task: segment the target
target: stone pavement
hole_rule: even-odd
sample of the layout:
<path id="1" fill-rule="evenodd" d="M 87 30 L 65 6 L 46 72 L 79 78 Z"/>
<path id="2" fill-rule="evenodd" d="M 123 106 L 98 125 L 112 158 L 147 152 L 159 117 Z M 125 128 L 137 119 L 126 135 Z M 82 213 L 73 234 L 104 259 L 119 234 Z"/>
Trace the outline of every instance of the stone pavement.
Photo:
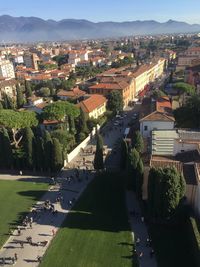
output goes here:
<path id="1" fill-rule="evenodd" d="M 7 266 L 12 263 L 11 257 L 12 259 L 16 252 L 18 258 L 14 265 L 17 267 L 35 267 L 39 265 L 37 256 L 42 257 L 51 241 L 54 237 L 54 233 L 58 230 L 65 218 L 71 207 L 75 202 L 86 187 L 93 177 L 93 172 L 90 164 L 84 165 L 79 155 L 75 160 L 75 163 L 79 161 L 79 178 L 77 177 L 74 169 L 63 170 L 60 177 L 56 179 L 56 185 L 52 186 L 49 191 L 45 194 L 41 200 L 34 205 L 33 210 L 37 210 L 36 216 L 32 211 L 28 216 L 30 220 L 31 216 L 33 219 L 32 229 L 29 225 L 26 228 L 20 225 L 21 233 L 19 236 L 18 234 L 17 228 L 9 238 L 0 251 L 0 258 L 5 258 L 5 264 L 0 264 L 2 266 Z M 48 209 L 44 211 L 44 201 L 49 200 L 57 211 L 55 215 Z M 12 179 L 29 180 L 27 177 L 18 176 Z M 32 236 L 32 245 L 27 242 L 27 237 Z M 56 202 L 56 197 L 61 197 L 61 201 Z M 34 178 L 36 182 L 38 178 L 29 177 L 32 181 Z M 86 165 L 90 170 L 86 171 L 84 170 Z M 87 160 L 87 155 L 84 156 L 87 163 Z M 21 247 L 21 243 L 23 243 L 23 247 Z M 91 159 L 91 155 L 89 155 Z M 0 263 L 2 263 L 1 259 Z"/>
<path id="2" fill-rule="evenodd" d="M 138 256 L 142 252 L 143 254 L 141 258 L 139 256 L 138 258 L 140 266 L 141 267 L 157 267 L 155 256 L 151 257 L 150 254 L 152 247 L 148 246 L 146 241 L 148 237 L 149 238 L 146 225 L 145 226 L 145 222 L 142 221 L 141 213 L 138 201 L 134 193 L 130 191 L 126 191 L 126 199 L 129 217 L 129 221 L 131 226 L 133 239 L 136 244 L 136 251 Z M 133 210 L 138 213 L 137 216 L 132 216 L 131 213 Z M 136 241 L 139 237 L 139 240 L 138 245 Z"/>

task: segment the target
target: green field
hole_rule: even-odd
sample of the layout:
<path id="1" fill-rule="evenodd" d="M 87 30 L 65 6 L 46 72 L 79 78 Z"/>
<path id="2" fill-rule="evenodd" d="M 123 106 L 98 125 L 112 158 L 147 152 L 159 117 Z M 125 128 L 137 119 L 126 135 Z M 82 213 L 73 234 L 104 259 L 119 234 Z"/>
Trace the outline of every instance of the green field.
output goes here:
<path id="1" fill-rule="evenodd" d="M 134 261 L 133 263 L 133 252 L 132 240 L 126 210 L 123 184 L 121 179 L 117 175 L 103 174 L 95 178 L 93 182 L 88 187 L 71 211 L 66 220 L 48 249 L 40 267 L 48 267 L 52 266 L 57 267 L 132 267 L 138 266 L 134 254 Z"/>
<path id="2" fill-rule="evenodd" d="M 0 180 L 0 248 L 8 237 L 8 233 L 10 228 L 14 228 L 19 221 L 21 217 L 25 215 L 25 214 L 30 208 L 32 204 L 41 198 L 48 186 L 47 184 L 39 183 L 28 182 L 14 181 L 8 181 Z"/>

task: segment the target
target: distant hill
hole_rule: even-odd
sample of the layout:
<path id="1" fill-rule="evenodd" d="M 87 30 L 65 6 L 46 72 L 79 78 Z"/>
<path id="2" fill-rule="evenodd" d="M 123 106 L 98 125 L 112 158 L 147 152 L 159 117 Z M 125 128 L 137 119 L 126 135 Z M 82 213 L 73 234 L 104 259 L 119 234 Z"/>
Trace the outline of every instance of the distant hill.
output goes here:
<path id="1" fill-rule="evenodd" d="M 164 23 L 157 22 L 152 20 L 146 21 L 115 22 L 100 22 L 96 23 L 85 20 L 67 19 L 58 21 L 50 20 L 45 20 L 35 17 L 14 17 L 7 15 L 2 15 L 0 18 L 0 42 L 5 41 L 15 41 L 19 42 L 34 41 L 50 41 L 61 40 L 88 39 L 97 38 L 116 37 L 134 35 L 156 34 L 200 32 L 200 25 L 196 24 L 192 24 L 170 20 Z"/>

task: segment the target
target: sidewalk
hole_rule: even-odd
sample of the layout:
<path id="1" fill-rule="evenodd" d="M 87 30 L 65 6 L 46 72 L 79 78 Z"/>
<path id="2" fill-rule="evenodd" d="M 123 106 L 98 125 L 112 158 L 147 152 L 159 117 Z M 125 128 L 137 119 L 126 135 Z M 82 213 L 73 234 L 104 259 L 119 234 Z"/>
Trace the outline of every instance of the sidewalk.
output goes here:
<path id="1" fill-rule="evenodd" d="M 17 252 L 18 259 L 15 263 L 15 267 L 35 267 L 39 265 L 37 258 L 38 256 L 42 257 L 53 238 L 57 230 L 59 229 L 71 207 L 71 201 L 74 203 L 85 189 L 90 181 L 92 180 L 93 176 L 92 166 L 86 161 L 94 155 L 84 155 L 86 162 L 83 167 L 82 156 L 78 155 L 74 160 L 75 166 L 79 161 L 79 176 L 80 180 L 76 177 L 74 169 L 63 170 L 60 177 L 57 180 L 58 183 L 50 188 L 40 201 L 33 207 L 38 211 L 36 216 L 32 211 L 27 217 L 33 217 L 33 221 L 32 228 L 28 227 L 19 226 L 21 230 L 21 234 L 19 236 L 16 229 L 0 250 L 0 258 L 5 258 L 5 263 L 1 265 L 2 261 L 0 259 L 0 265 L 5 266 L 12 265 L 12 259 Z M 54 214 L 48 210 L 44 211 L 44 201 L 49 200 L 54 206 L 58 213 Z M 18 177 L 12 177 L 13 180 L 33 179 L 37 182 L 37 178 L 16 176 Z M 28 243 L 26 238 L 31 236 L 33 244 L 32 245 Z M 56 202 L 56 198 L 62 196 L 63 199 L 59 202 Z M 3 178 L 10 180 L 9 175 Z M 86 165 L 90 171 L 85 171 Z M 21 243 L 23 243 L 23 247 L 21 247 Z"/>
<path id="2" fill-rule="evenodd" d="M 141 217 L 140 215 L 136 217 L 137 216 L 130 216 L 130 212 L 134 210 L 135 211 L 140 214 L 141 214 L 139 204 L 136 198 L 134 193 L 130 191 L 127 191 L 126 194 L 127 210 L 128 208 L 129 219 L 132 231 L 133 241 L 136 242 L 137 237 L 138 239 L 139 237 L 140 241 L 138 245 L 136 245 L 136 251 L 139 256 L 140 251 L 141 253 L 142 251 L 143 255 L 140 259 L 138 256 L 139 264 L 140 262 L 140 267 L 157 267 L 156 259 L 155 258 L 155 254 L 151 259 L 150 254 L 152 247 L 146 246 L 147 242 L 146 241 L 149 236 L 148 235 L 146 226 L 144 222 L 142 222 Z"/>

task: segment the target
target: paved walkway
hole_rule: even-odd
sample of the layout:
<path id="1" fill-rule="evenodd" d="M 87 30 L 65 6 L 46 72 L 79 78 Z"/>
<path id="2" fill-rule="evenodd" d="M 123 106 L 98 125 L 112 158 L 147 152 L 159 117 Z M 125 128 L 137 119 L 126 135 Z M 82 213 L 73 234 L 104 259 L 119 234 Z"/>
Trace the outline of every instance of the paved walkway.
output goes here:
<path id="1" fill-rule="evenodd" d="M 140 267 L 156 267 L 157 265 L 155 257 L 155 255 L 151 258 L 150 253 L 153 247 L 147 246 L 147 238 L 149 238 L 146 226 L 144 222 L 142 222 L 141 217 L 141 213 L 138 201 L 137 200 L 134 193 L 130 191 L 127 191 L 126 194 L 127 207 L 128 209 L 129 219 L 132 231 L 133 238 L 134 242 L 136 242 L 136 251 L 139 257 L 139 253 L 143 253 L 142 258 L 138 257 L 140 265 Z M 136 216 L 131 216 L 131 213 L 133 210 L 139 214 Z M 135 241 L 139 238 L 138 243 Z"/>
<path id="2" fill-rule="evenodd" d="M 26 228 L 21 225 L 19 226 L 22 234 L 18 235 L 17 228 L 9 238 L 0 251 L 0 266 L 7 266 L 12 263 L 12 259 L 16 253 L 18 258 L 14 265 L 17 267 L 35 267 L 39 265 L 37 257 L 42 257 L 51 241 L 64 220 L 71 207 L 79 197 L 93 177 L 93 171 L 84 171 L 86 165 L 87 165 L 90 170 L 92 167 L 89 163 L 83 166 L 82 158 L 79 156 L 74 159 L 74 165 L 77 165 L 77 160 L 79 163 L 79 180 L 74 169 L 62 170 L 61 177 L 56 179 L 57 184 L 53 186 L 33 208 L 33 209 L 38 211 L 36 215 L 32 211 L 28 216 L 30 220 L 31 216 L 33 219 L 32 229 L 29 224 Z M 41 177 L 13 176 L 12 180 L 30 180 L 41 181 Z M 49 200 L 53 205 L 57 213 L 53 214 L 49 209 L 44 210 L 44 204 L 46 200 Z M 27 242 L 27 237 L 32 236 L 32 245 Z M 9 179 L 10 181 L 10 176 L 1 175 L 0 178 Z M 91 158 L 94 155 L 84 155 L 85 159 L 87 163 L 87 157 Z M 56 203 L 56 197 L 60 197 L 64 199 Z M 4 264 L 1 258 L 6 259 Z"/>

